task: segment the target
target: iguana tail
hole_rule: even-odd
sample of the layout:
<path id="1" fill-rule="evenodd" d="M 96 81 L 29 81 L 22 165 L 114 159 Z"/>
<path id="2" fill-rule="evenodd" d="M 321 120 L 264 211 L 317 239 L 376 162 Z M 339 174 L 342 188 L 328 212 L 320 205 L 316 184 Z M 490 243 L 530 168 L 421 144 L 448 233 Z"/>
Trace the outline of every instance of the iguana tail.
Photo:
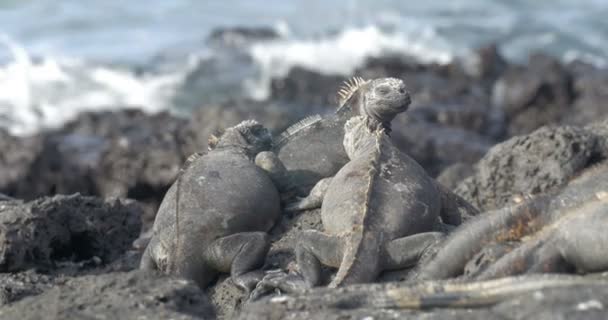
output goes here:
<path id="1" fill-rule="evenodd" d="M 459 275 L 463 270 L 466 263 L 480 250 L 486 245 L 490 243 L 520 239 L 523 236 L 539 229 L 542 225 L 538 220 L 539 216 L 545 211 L 550 202 L 550 197 L 539 196 L 533 201 L 529 201 L 514 207 L 507 207 L 477 217 L 459 227 L 456 231 L 452 233 L 436 251 L 418 264 L 410 279 L 429 280 L 445 279 Z"/>
<path id="2" fill-rule="evenodd" d="M 319 308 L 344 309 L 419 309 L 442 308 L 471 308 L 491 306 L 518 296 L 532 293 L 538 290 L 546 289 L 573 288 L 579 286 L 608 286 L 608 279 L 601 276 L 585 276 L 558 274 L 531 274 L 485 281 L 465 282 L 458 280 L 429 281 L 414 283 L 402 283 L 357 285 L 334 289 L 321 288 L 305 294 L 293 297 L 298 303 L 292 305 L 297 306 L 307 305 Z"/>
<path id="3" fill-rule="evenodd" d="M 355 232 L 345 240 L 344 245 L 345 250 L 343 255 L 342 262 L 334 278 L 328 286 L 333 288 L 351 284 L 372 282 L 376 279 L 380 271 L 379 265 L 380 257 L 381 240 L 378 235 L 371 232 Z"/>
<path id="4" fill-rule="evenodd" d="M 581 276 L 537 274 L 514 277 L 509 277 L 493 280 L 464 283 L 438 282 L 433 281 L 411 286 L 401 286 L 394 288 L 389 288 L 372 293 L 368 293 L 364 296 L 350 297 L 342 295 L 341 301 L 332 301 L 331 303 L 334 307 L 354 305 L 348 302 L 348 298 L 357 300 L 357 308 L 425 309 L 430 308 L 472 308 L 493 305 L 505 300 L 524 294 L 543 289 L 568 288 L 579 286 L 601 285 L 606 286 L 608 283 L 607 279 L 595 279 Z"/>
<path id="5" fill-rule="evenodd" d="M 200 153 L 194 153 L 187 158 L 183 165 L 180 169 L 175 183 L 176 185 L 175 208 L 175 246 L 174 255 L 172 260 L 172 264 L 167 267 L 170 268 L 175 272 L 177 272 L 177 268 L 176 266 L 178 262 L 180 251 L 180 231 L 179 227 L 180 221 L 179 217 L 180 217 L 179 213 L 181 188 L 182 177 L 185 172 L 195 160 L 199 159 L 203 155 Z"/>

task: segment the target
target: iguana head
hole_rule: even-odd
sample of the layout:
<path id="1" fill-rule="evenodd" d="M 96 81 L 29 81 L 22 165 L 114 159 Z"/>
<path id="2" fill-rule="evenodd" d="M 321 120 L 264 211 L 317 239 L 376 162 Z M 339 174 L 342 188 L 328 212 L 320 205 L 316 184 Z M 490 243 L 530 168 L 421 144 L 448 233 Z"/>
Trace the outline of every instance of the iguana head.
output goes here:
<path id="1" fill-rule="evenodd" d="M 366 115 L 372 120 L 384 125 L 386 129 L 390 130 L 390 123 L 396 115 L 407 110 L 411 102 L 411 98 L 409 93 L 406 88 L 405 84 L 402 80 L 394 78 L 381 78 L 373 80 L 364 80 L 361 78 L 354 78 L 346 83 L 338 92 L 339 98 L 340 111 L 350 108 L 356 115 Z"/>
<path id="2" fill-rule="evenodd" d="M 354 116 L 345 123 L 344 130 L 345 131 L 343 145 L 347 154 L 350 159 L 353 159 L 359 150 L 364 150 L 367 146 L 371 146 L 375 143 L 377 134 L 384 135 L 385 131 L 384 127 L 380 126 L 381 125 L 375 126 L 369 121 L 373 122 L 373 120 L 366 116 Z"/>
<path id="3" fill-rule="evenodd" d="M 224 147 L 239 147 L 246 150 L 249 155 L 253 156 L 262 151 L 270 150 L 272 143 L 272 137 L 269 130 L 255 120 L 245 120 L 237 125 L 228 129 L 218 137 L 213 134 L 209 139 L 209 149 L 211 150 Z"/>

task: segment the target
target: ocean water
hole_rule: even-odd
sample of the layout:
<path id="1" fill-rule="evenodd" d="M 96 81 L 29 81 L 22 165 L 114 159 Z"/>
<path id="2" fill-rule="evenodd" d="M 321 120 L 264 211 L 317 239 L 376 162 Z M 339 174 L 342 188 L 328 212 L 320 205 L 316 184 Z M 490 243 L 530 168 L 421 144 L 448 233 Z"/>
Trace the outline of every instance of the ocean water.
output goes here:
<path id="1" fill-rule="evenodd" d="M 543 51 L 566 61 L 581 59 L 602 67 L 608 65 L 608 0 L 460 0 L 438 1 L 372 0 L 206 0 L 149 0 L 145 1 L 91 0 L 0 0 L 0 126 L 17 135 L 33 134 L 43 128 L 57 127 L 83 111 L 137 107 L 153 112 L 168 110 L 183 114 L 194 108 L 236 97 L 263 99 L 268 95 L 270 78 L 285 75 L 292 66 L 301 66 L 329 74 L 349 74 L 367 58 L 397 53 L 412 56 L 423 62 L 447 63 L 483 44 L 497 42 L 503 55 L 513 61 L 524 61 L 531 51 Z M 208 40 L 212 31 L 219 27 L 271 27 L 280 37 L 271 41 L 224 45 Z"/>

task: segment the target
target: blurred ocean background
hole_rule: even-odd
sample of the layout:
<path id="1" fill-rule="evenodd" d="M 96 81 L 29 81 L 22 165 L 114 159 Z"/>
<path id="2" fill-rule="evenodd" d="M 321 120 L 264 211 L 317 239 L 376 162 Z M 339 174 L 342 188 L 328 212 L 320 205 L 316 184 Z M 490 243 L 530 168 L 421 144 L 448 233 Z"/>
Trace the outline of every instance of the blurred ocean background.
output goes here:
<path id="1" fill-rule="evenodd" d="M 568 62 L 577 58 L 604 68 L 608 63 L 608 0 L 461 0 L 439 1 L 371 0 L 221 0 L 215 1 L 171 0 L 124 1 L 112 0 L 0 0 L 0 126 L 17 135 L 28 135 L 44 128 L 57 127 L 84 111 L 113 109 L 136 106 L 151 112 L 170 110 L 177 114 L 185 114 L 193 108 L 237 98 L 265 99 L 268 95 L 270 78 L 283 76 L 295 65 L 328 74 L 348 75 L 367 58 L 393 54 L 405 55 L 428 63 L 446 63 L 482 45 L 495 42 L 504 56 L 513 62 L 525 62 L 531 51 L 546 52 Z M 250 28 L 250 37 L 220 36 L 218 30 L 236 27 Z"/>

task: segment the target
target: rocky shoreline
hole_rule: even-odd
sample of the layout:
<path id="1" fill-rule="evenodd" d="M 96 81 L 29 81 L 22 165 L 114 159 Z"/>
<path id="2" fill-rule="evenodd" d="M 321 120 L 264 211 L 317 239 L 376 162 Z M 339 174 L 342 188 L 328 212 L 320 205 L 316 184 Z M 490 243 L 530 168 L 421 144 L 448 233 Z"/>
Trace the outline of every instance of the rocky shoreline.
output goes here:
<path id="1" fill-rule="evenodd" d="M 260 102 L 237 100 L 223 105 L 203 106 L 187 119 L 164 113 L 149 115 L 137 110 L 83 114 L 63 127 L 30 137 L 15 137 L 0 129 L 0 319 L 35 319 L 48 315 L 46 307 L 52 305 L 58 318 L 100 318 L 192 319 L 237 316 L 244 296 L 224 276 L 204 292 L 186 280 L 141 275 L 136 269 L 159 203 L 188 155 L 205 149 L 210 134 L 251 117 L 277 133 L 306 115 L 331 112 L 336 105 L 335 93 L 345 78 L 294 68 L 285 78 L 273 80 L 271 99 Z M 608 155 L 608 72 L 577 62 L 565 65 L 546 55 L 532 55 L 527 65 L 511 65 L 504 61 L 493 46 L 488 46 L 467 57 L 445 66 L 417 64 L 405 57 L 384 57 L 370 60 L 354 74 L 365 78 L 396 77 L 405 80 L 413 97 L 411 109 L 394 119 L 391 136 L 401 150 L 413 157 L 433 176 L 484 212 L 517 203 L 527 197 L 559 191 L 573 179 L 591 168 L 602 167 Z M 423 311 L 359 310 L 337 310 L 303 302 L 293 314 L 265 301 L 247 307 L 241 318 L 261 319 L 270 318 L 390 318 L 411 317 L 444 318 L 501 317 L 511 319 L 527 318 L 531 315 L 577 317 L 597 316 L 608 302 L 605 286 L 543 290 L 541 300 L 522 295 L 492 308 L 472 309 L 440 309 Z M 295 216 L 285 214 L 271 232 L 272 244 L 265 268 L 293 268 L 293 249 L 297 230 L 322 228 L 318 209 Z M 402 273 L 384 273 L 382 281 L 402 280 Z M 378 285 L 362 285 L 362 292 L 380 290 Z M 588 308 L 578 306 L 589 301 L 596 301 Z M 518 312 L 507 312 L 517 306 Z"/>

